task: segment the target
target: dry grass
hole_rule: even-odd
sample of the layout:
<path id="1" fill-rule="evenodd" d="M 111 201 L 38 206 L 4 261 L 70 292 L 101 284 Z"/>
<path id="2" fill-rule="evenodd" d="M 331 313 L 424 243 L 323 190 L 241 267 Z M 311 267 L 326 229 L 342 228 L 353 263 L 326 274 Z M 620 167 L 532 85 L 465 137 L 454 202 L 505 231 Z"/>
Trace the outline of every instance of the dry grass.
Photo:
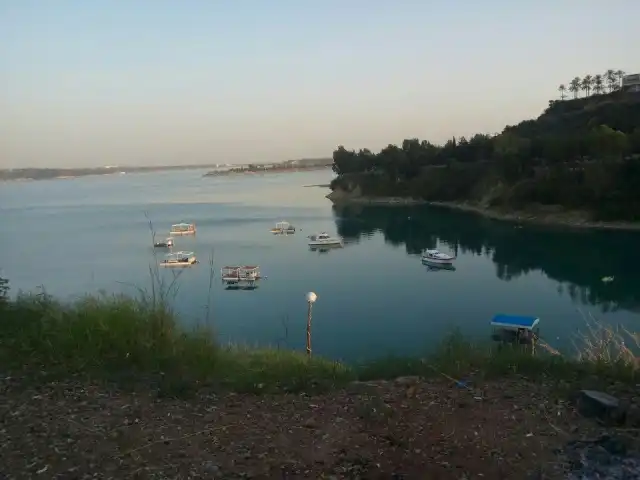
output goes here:
<path id="1" fill-rule="evenodd" d="M 577 357 L 578 361 L 599 364 L 621 364 L 635 370 L 640 369 L 640 333 L 632 332 L 622 326 L 613 326 L 600 322 L 590 315 L 585 320 L 586 331 L 579 333 L 574 341 L 575 346 L 578 353 Z"/>

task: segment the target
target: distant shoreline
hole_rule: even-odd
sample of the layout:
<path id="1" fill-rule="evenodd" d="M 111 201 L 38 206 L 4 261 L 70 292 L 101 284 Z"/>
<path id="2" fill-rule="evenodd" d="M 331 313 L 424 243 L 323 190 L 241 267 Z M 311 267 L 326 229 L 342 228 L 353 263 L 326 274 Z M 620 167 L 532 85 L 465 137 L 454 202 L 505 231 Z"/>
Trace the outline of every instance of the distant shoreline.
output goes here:
<path id="1" fill-rule="evenodd" d="M 176 171 L 187 170 L 202 170 L 207 169 L 212 173 L 211 169 L 224 168 L 228 170 L 218 170 L 218 172 L 236 171 L 242 168 L 252 168 L 262 172 L 282 170 L 283 171 L 308 170 L 316 168 L 325 168 L 325 165 L 313 164 L 319 162 L 328 162 L 328 159 L 300 159 L 271 164 L 266 168 L 261 164 L 225 165 L 217 164 L 164 165 L 149 166 L 120 166 L 116 165 L 100 167 L 80 168 L 28 168 L 0 169 L 0 182 L 30 181 L 60 179 L 70 179 L 88 176 L 121 175 L 135 173 Z M 294 169 L 288 166 L 296 162 L 300 165 Z M 327 163 L 326 166 L 331 166 Z"/>
<path id="2" fill-rule="evenodd" d="M 192 170 L 212 168 L 215 165 L 187 165 L 183 166 L 161 166 L 139 167 L 129 167 L 123 166 L 88 168 L 53 168 L 49 169 L 45 168 L 31 168 L 4 170 L 0 170 L 0 182 L 9 182 L 71 179 L 92 176 L 107 176 L 122 175 L 136 173 L 146 173 L 177 170 Z"/>
<path id="3" fill-rule="evenodd" d="M 560 210 L 556 207 L 544 207 L 523 211 L 510 211 L 484 207 L 467 203 L 447 202 L 436 202 L 404 197 L 378 197 L 356 196 L 340 191 L 334 191 L 325 196 L 336 205 L 398 206 L 413 206 L 422 205 L 460 211 L 480 215 L 493 220 L 514 223 L 523 223 L 547 226 L 555 226 L 579 229 L 630 231 L 640 231 L 640 222 L 599 222 L 588 220 L 585 212 Z"/>
<path id="4" fill-rule="evenodd" d="M 331 168 L 330 166 L 310 166 L 306 167 L 294 167 L 296 168 L 284 167 L 270 168 L 255 170 L 236 170 L 212 171 L 205 174 L 204 177 L 232 176 L 249 175 L 257 175 L 273 173 L 291 173 L 305 171 L 310 171 L 325 170 Z"/>

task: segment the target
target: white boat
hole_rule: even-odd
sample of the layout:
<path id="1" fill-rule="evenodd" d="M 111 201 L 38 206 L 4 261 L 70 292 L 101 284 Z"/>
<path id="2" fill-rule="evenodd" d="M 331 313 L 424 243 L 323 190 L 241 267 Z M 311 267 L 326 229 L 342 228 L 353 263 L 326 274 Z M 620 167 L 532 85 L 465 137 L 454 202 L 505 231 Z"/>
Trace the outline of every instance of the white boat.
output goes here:
<path id="1" fill-rule="evenodd" d="M 333 246 L 343 246 L 343 240 L 338 237 L 332 237 L 324 231 L 320 233 L 308 236 L 309 240 L 308 244 L 310 247 Z"/>
<path id="2" fill-rule="evenodd" d="M 159 248 L 170 248 L 174 246 L 174 242 L 172 237 L 167 237 L 164 241 L 156 242 L 154 243 L 154 247 Z"/>
<path id="3" fill-rule="evenodd" d="M 451 265 L 455 259 L 455 257 L 442 253 L 435 249 L 426 249 L 422 254 L 422 261 L 427 264 L 440 265 Z"/>
<path id="4" fill-rule="evenodd" d="M 255 288 L 256 281 L 262 278 L 260 273 L 259 266 L 239 266 L 226 266 L 221 269 L 221 278 L 223 283 L 229 288 L 243 288 L 248 289 Z"/>
<path id="5" fill-rule="evenodd" d="M 164 259 L 160 262 L 160 266 L 167 267 L 188 267 L 193 265 L 197 263 L 197 260 L 193 252 L 187 252 L 181 251 L 167 254 Z"/>
<path id="6" fill-rule="evenodd" d="M 196 228 L 195 224 L 179 223 L 180 224 L 175 224 L 171 226 L 170 235 L 192 235 L 196 233 Z"/>
<path id="7" fill-rule="evenodd" d="M 275 227 L 270 230 L 274 234 L 292 234 L 296 231 L 295 227 L 290 224 L 291 223 L 285 221 L 277 222 Z"/>

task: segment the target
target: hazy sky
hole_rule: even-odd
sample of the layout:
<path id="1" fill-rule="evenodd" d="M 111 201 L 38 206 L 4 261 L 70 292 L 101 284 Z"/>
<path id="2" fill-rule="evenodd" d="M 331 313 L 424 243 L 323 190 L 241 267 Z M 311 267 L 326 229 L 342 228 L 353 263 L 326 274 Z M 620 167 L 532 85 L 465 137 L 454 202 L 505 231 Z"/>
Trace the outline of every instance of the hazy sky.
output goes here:
<path id="1" fill-rule="evenodd" d="M 267 161 L 314 156 L 329 156 L 337 145 L 377 149 L 411 136 L 441 142 L 450 136 L 500 131 L 504 125 L 538 115 L 557 93 L 557 86 L 577 75 L 600 73 L 611 67 L 633 73 L 640 70 L 637 33 L 640 14 L 639 0 L 487 0 L 481 1 L 375 0 L 0 0 L 0 167 L 130 165 Z"/>

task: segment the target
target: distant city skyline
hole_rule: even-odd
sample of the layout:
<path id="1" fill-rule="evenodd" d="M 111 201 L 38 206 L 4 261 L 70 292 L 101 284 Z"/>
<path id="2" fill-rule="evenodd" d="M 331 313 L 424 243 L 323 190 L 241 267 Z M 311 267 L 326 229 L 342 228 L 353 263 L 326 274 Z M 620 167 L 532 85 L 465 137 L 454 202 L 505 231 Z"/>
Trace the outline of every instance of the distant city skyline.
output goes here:
<path id="1" fill-rule="evenodd" d="M 138 0 L 133 2 L 62 0 L 24 0 L 0 3 L 0 168 L 46 168 L 276 162 L 299 158 L 329 157 L 336 147 L 377 149 L 413 136 L 440 144 L 453 136 L 500 132 L 505 125 L 538 116 L 551 100 L 559 97 L 558 86 L 574 77 L 620 69 L 632 74 L 640 71 L 635 40 L 640 3 L 632 0 L 537 1 L 431 2 L 358 0 L 313 2 L 233 0 Z"/>

